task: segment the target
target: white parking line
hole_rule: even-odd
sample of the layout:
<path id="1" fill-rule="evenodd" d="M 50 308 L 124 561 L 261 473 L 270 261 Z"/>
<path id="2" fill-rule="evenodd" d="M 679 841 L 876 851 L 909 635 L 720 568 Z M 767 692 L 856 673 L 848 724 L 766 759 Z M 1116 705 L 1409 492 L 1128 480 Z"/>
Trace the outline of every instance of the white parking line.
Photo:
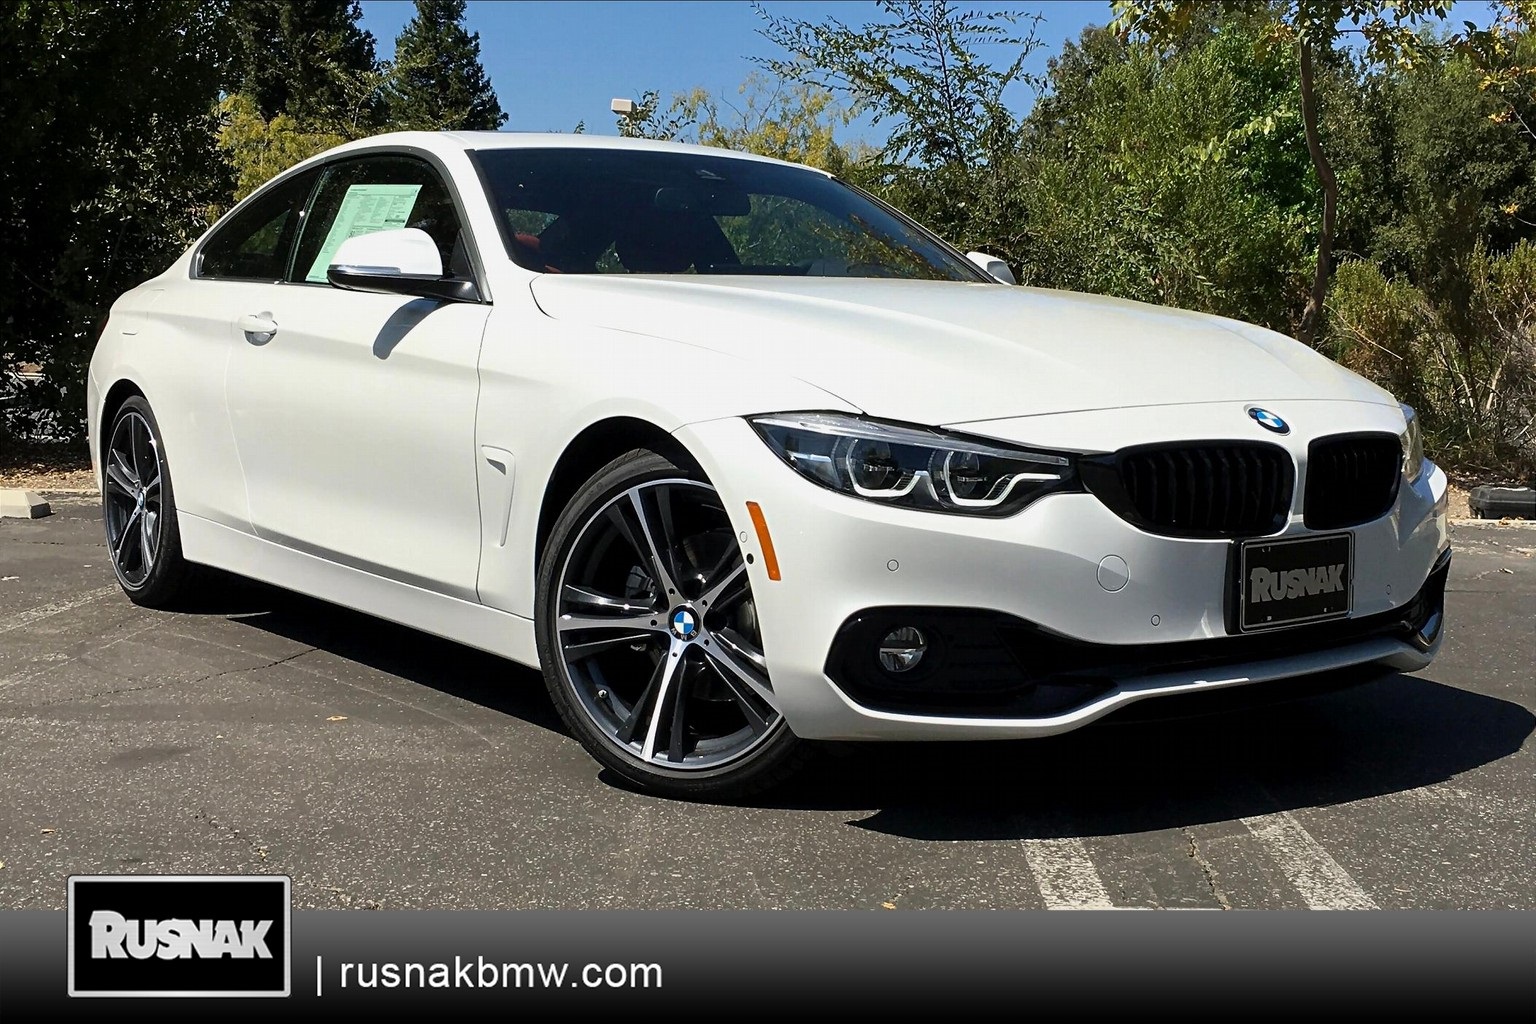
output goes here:
<path id="1" fill-rule="evenodd" d="M 49 603 L 20 613 L 0 621 L 0 635 L 52 616 L 73 610 L 101 598 L 120 592 L 120 587 L 112 585 L 85 592 L 72 600 Z"/>
<path id="2" fill-rule="evenodd" d="M 1311 910 L 1343 909 L 1356 910 L 1377 909 L 1377 905 L 1340 864 L 1332 858 L 1290 812 L 1277 813 L 1242 819 L 1243 823 L 1274 860 Z"/>
<path id="3" fill-rule="evenodd" d="M 1081 840 L 1076 838 L 1028 839 L 1024 843 L 1024 855 L 1047 909 L 1113 909 L 1113 903 Z"/>

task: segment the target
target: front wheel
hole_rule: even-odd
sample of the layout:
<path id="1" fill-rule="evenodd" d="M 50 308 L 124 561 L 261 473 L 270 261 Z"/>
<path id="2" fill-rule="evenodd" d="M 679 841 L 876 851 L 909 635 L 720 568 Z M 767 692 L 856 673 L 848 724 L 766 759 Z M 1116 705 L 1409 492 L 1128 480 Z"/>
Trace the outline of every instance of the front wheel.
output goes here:
<path id="1" fill-rule="evenodd" d="M 806 752 L 784 722 L 769 676 L 744 558 L 717 492 L 702 476 L 654 452 L 637 450 L 620 457 L 596 474 L 573 498 L 553 529 L 540 566 L 537 593 L 537 629 L 540 659 L 554 704 L 571 732 L 598 761 L 642 788 L 671 796 L 709 800 L 751 794 L 779 783 L 798 767 Z"/>

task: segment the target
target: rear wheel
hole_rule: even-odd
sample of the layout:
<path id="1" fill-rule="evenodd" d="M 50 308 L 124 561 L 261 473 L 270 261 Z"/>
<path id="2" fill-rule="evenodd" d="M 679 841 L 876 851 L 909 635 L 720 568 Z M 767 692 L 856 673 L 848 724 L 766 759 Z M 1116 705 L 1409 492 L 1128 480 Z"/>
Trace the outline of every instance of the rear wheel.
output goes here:
<path id="1" fill-rule="evenodd" d="M 125 400 L 112 420 L 103 452 L 103 510 L 109 553 L 116 576 L 124 592 L 136 603 L 151 607 L 167 607 L 183 594 L 192 577 L 193 567 L 182 558 L 174 493 L 158 426 L 147 402 L 136 395 Z"/>
<path id="2" fill-rule="evenodd" d="M 541 661 L 552 698 L 565 723 L 597 760 L 644 789 L 684 798 L 720 798 L 745 795 L 775 785 L 798 767 L 806 752 L 784 723 L 769 676 L 744 558 L 717 492 L 701 475 L 653 452 L 636 450 L 610 463 L 578 492 L 552 530 L 539 573 L 537 628 Z"/>

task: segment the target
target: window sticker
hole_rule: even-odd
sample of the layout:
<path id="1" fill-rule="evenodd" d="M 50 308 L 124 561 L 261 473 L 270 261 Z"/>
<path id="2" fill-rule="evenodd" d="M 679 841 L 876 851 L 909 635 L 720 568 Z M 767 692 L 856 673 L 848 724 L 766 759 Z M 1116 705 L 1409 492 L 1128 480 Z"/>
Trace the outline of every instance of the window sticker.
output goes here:
<path id="1" fill-rule="evenodd" d="M 336 251 L 346 239 L 361 235 L 405 227 L 423 185 L 417 184 L 358 184 L 349 187 L 330 229 L 305 279 L 309 282 L 325 283 L 327 270 Z"/>

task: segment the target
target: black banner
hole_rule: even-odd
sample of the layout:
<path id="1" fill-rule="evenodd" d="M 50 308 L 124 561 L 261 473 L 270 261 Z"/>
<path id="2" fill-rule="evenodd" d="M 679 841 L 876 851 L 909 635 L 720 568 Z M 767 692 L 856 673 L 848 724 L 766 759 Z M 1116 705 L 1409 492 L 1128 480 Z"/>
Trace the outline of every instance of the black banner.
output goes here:
<path id="1" fill-rule="evenodd" d="M 585 1017 L 595 1012 L 618 1012 L 626 1020 L 782 1021 L 795 1014 L 947 1020 L 960 1013 L 1005 1011 L 1033 1018 L 1093 1017 L 1229 1021 L 1298 1019 L 1536 1021 L 1536 914 L 1529 912 L 866 912 L 363 912 L 301 911 L 292 915 L 292 987 L 288 998 L 72 998 L 67 994 L 67 916 L 59 911 L 0 911 L 0 1021 L 136 1018 L 268 1020 L 285 1013 L 366 1013 L 371 1020 Z"/>

